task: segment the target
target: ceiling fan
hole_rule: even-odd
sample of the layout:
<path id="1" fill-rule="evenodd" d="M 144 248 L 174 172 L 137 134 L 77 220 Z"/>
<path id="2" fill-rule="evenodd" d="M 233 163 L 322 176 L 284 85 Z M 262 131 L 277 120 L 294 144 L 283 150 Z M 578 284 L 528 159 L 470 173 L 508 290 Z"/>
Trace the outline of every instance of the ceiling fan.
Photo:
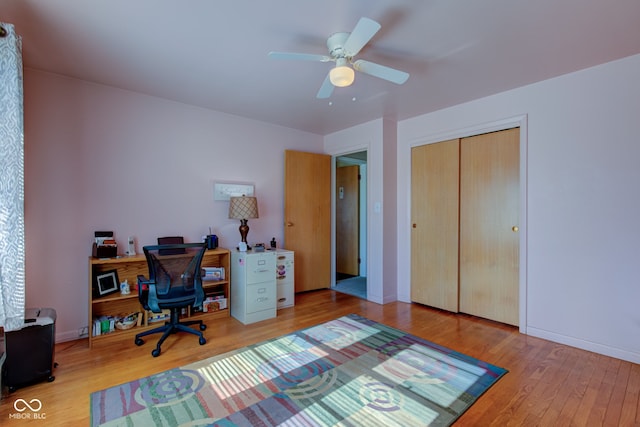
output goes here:
<path id="1" fill-rule="evenodd" d="M 286 52 L 270 52 L 269 57 L 276 59 L 313 61 L 322 62 L 335 62 L 336 66 L 330 70 L 317 94 L 317 98 L 323 99 L 330 97 L 335 86 L 346 87 L 353 83 L 355 75 L 354 70 L 398 84 L 403 84 L 410 76 L 406 72 L 361 59 L 355 60 L 355 57 L 360 51 L 373 37 L 381 27 L 379 23 L 366 17 L 362 17 L 351 33 L 343 32 L 336 33 L 330 36 L 327 41 L 327 47 L 330 55 L 324 55 Z"/>

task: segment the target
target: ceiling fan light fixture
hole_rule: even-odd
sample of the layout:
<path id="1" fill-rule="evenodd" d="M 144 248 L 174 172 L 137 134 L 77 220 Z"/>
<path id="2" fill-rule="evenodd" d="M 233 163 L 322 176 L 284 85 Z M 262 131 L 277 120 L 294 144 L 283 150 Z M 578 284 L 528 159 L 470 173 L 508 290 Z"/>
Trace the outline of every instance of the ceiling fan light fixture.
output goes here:
<path id="1" fill-rule="evenodd" d="M 339 65 L 330 70 L 330 80 L 333 85 L 337 87 L 344 87 L 348 86 L 352 84 L 354 80 L 355 74 L 354 70 L 348 66 L 344 65 Z"/>
<path id="2" fill-rule="evenodd" d="M 323 55 L 303 53 L 279 52 L 270 52 L 269 56 L 276 59 L 291 59 L 322 62 L 335 61 L 335 65 L 325 77 L 316 95 L 317 99 L 326 99 L 331 97 L 335 87 L 346 87 L 353 84 L 356 71 L 397 84 L 404 84 L 409 77 L 408 73 L 387 66 L 364 60 L 355 58 L 361 50 L 370 42 L 381 27 L 380 23 L 362 16 L 351 33 L 345 32 L 335 33 L 329 36 L 326 43 L 329 55 Z"/>

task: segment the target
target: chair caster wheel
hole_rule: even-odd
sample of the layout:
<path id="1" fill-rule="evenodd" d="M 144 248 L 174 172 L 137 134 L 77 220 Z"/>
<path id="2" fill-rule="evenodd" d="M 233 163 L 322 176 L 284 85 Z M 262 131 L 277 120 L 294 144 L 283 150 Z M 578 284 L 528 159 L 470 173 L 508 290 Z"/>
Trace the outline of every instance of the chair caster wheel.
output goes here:
<path id="1" fill-rule="evenodd" d="M 202 345 L 206 344 L 206 339 L 204 337 L 200 337 L 199 340 L 199 344 Z"/>
<path id="2" fill-rule="evenodd" d="M 55 376 L 49 376 L 47 379 L 48 382 L 53 382 L 55 380 Z"/>
<path id="3" fill-rule="evenodd" d="M 161 351 L 161 350 L 157 348 L 153 350 L 152 351 L 151 353 L 153 357 L 158 357 L 160 355 Z"/>
<path id="4" fill-rule="evenodd" d="M 207 326 L 205 324 L 201 324 L 199 327 L 200 330 L 202 331 L 206 330 Z"/>
<path id="5" fill-rule="evenodd" d="M 144 343 L 143 339 L 139 338 L 136 338 L 135 340 L 135 344 L 138 346 L 140 346 Z"/>

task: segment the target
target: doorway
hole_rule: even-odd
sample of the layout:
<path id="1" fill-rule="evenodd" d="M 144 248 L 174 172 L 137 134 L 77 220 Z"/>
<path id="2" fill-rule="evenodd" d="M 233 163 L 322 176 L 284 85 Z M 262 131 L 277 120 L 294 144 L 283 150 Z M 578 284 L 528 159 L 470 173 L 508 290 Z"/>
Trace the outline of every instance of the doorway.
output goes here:
<path id="1" fill-rule="evenodd" d="M 367 280 L 366 276 L 367 266 L 366 252 L 367 244 L 366 220 L 367 216 L 366 204 L 367 186 L 367 151 L 361 151 L 353 153 L 341 155 L 335 158 L 335 244 L 335 281 L 334 290 L 356 296 L 363 299 L 367 299 Z"/>

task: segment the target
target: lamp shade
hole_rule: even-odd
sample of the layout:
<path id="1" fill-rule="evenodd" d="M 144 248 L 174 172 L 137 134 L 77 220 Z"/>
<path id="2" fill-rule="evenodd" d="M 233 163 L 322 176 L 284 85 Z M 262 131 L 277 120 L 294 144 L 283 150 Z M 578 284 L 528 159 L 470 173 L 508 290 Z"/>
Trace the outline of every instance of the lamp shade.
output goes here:
<path id="1" fill-rule="evenodd" d="M 258 218 L 258 206 L 256 197 L 240 196 L 242 197 L 231 197 L 229 205 L 229 212 L 228 217 L 231 219 L 243 219 Z"/>
<path id="2" fill-rule="evenodd" d="M 348 66 L 342 65 L 343 66 L 338 66 L 330 70 L 330 80 L 333 85 L 339 87 L 344 87 L 348 86 L 352 84 L 354 80 L 354 70 Z"/>

